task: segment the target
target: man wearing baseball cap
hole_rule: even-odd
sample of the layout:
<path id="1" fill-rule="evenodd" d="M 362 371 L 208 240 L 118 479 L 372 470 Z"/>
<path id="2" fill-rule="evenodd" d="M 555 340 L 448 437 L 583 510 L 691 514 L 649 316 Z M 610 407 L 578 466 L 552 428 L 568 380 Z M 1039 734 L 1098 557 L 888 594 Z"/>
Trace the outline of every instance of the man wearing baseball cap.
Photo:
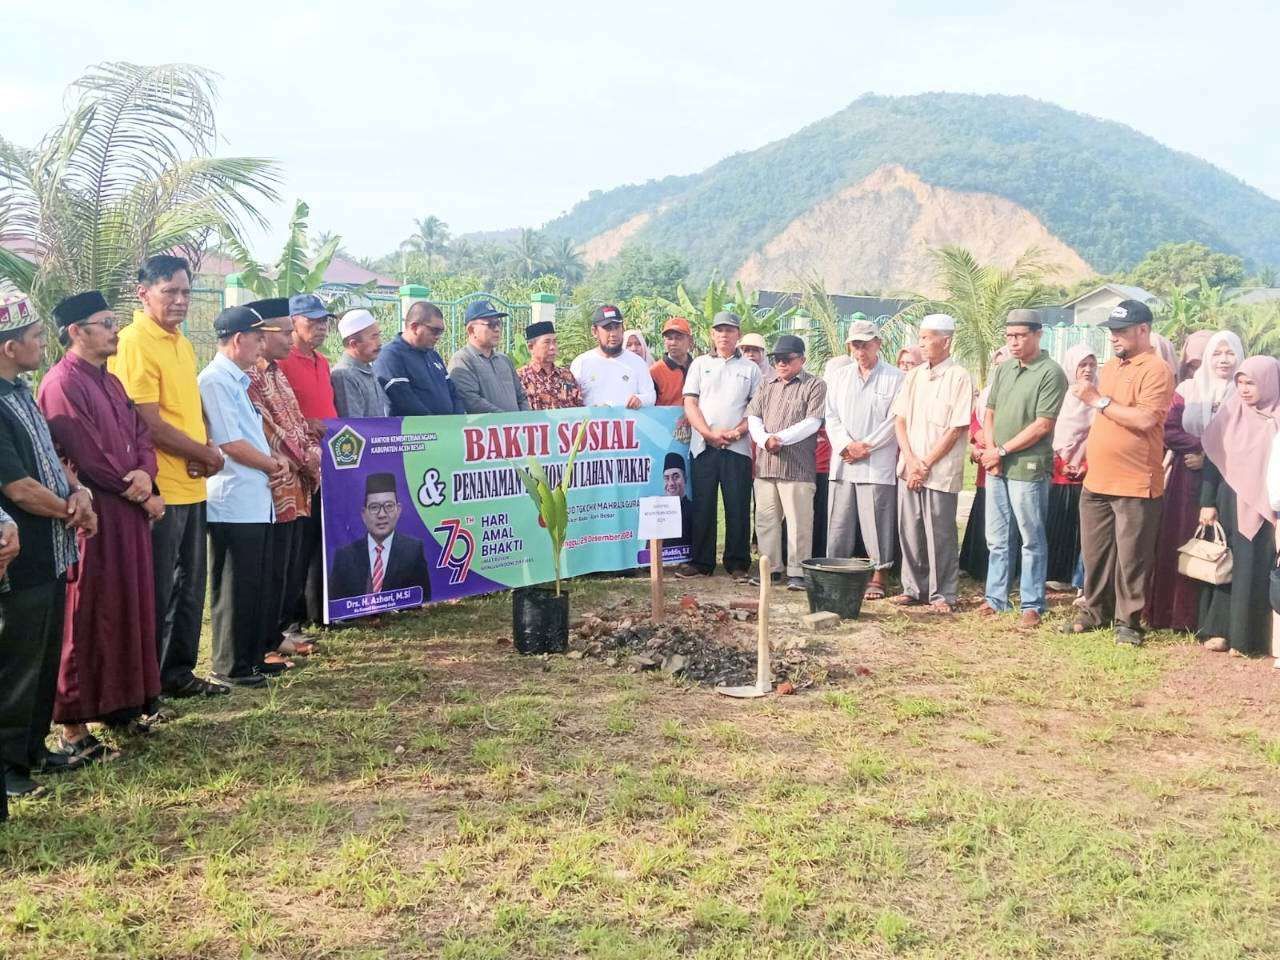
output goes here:
<path id="1" fill-rule="evenodd" d="M 751 445 L 747 432 L 746 407 L 762 381 L 759 368 L 737 350 L 742 320 L 730 311 L 722 311 L 713 316 L 711 336 L 713 352 L 693 359 L 684 386 L 684 411 L 694 432 L 691 439 L 693 498 L 698 507 L 694 514 L 692 560 L 675 571 L 676 577 L 710 576 L 715 570 L 717 537 L 717 495 L 722 496 L 725 522 L 724 568 L 734 579 L 745 583 L 750 574 L 750 507 L 752 478 Z"/>
<path id="2" fill-rule="evenodd" d="M 603 305 L 594 310 L 591 326 L 598 347 L 578 356 L 571 364 L 570 369 L 579 385 L 585 406 L 619 406 L 631 409 L 655 405 L 656 393 L 649 366 L 639 355 L 623 348 L 623 318 L 621 310 L 613 305 Z"/>
<path id="3" fill-rule="evenodd" d="M 548 321 L 538 321 L 525 327 L 525 336 L 530 356 L 530 362 L 517 371 L 532 410 L 541 410 L 579 407 L 583 405 L 581 392 L 573 375 L 568 369 L 557 366 L 555 362 L 558 348 L 554 324 Z"/>
<path id="4" fill-rule="evenodd" d="M 1049 556 L 1046 535 L 1049 489 L 1053 471 L 1053 430 L 1067 390 L 1067 377 L 1059 365 L 1040 347 L 1042 326 L 1039 313 L 1028 308 L 1009 311 L 1005 324 L 1006 347 L 1011 355 L 992 372 L 984 410 L 980 410 L 987 444 L 980 457 L 985 472 L 985 520 L 989 559 L 984 602 L 977 612 L 988 617 L 1009 611 L 1011 525 L 1015 525 L 1021 544 L 1021 572 L 1019 590 L 1020 626 L 1027 629 L 1038 626 L 1046 609 L 1046 582 Z"/>
<path id="5" fill-rule="evenodd" d="M 378 418 L 389 416 L 388 396 L 372 365 L 381 352 L 381 337 L 378 321 L 368 309 L 353 309 L 347 311 L 339 318 L 338 327 L 345 352 L 334 365 L 331 374 L 336 409 L 341 418 Z"/>
<path id="6" fill-rule="evenodd" d="M 859 535 L 875 569 L 865 595 L 868 600 L 884 598 L 886 573 L 896 561 L 897 527 L 896 469 L 898 450 L 892 407 L 904 380 L 903 373 L 880 357 L 881 339 L 876 323 L 864 319 L 851 322 L 846 335 L 847 363 L 833 371 L 827 366 L 828 387 L 825 424 L 832 447 L 832 462 L 828 541 L 828 556 L 852 557 Z"/>
<path id="7" fill-rule="evenodd" d="M 826 400 L 826 384 L 804 370 L 806 343 L 796 335 L 778 336 L 770 356 L 778 376 L 757 389 L 746 410 L 749 431 L 756 448 L 756 475 L 754 486 L 756 505 L 756 532 L 761 553 L 779 566 L 782 558 L 782 530 L 784 518 L 787 532 L 787 589 L 804 590 L 802 561 L 812 558 L 817 433 L 822 424 Z"/>
<path id="8" fill-rule="evenodd" d="M 284 671 L 283 664 L 266 665 L 264 657 L 269 637 L 278 630 L 278 598 L 271 595 L 273 488 L 288 481 L 289 462 L 272 454 L 264 432 L 262 418 L 249 397 L 249 371 L 262 355 L 264 331 L 281 329 L 248 306 L 224 309 L 212 324 L 219 341 L 218 352 L 197 378 L 211 439 L 226 456 L 224 467 L 208 481 L 208 518 L 214 677 L 221 683 L 248 687 L 265 685 L 267 677 Z"/>
<path id="9" fill-rule="evenodd" d="M 448 370 L 467 414 L 512 412 L 531 409 L 511 358 L 497 350 L 502 338 L 503 321 L 509 314 L 496 309 L 489 300 L 478 300 L 468 306 L 465 313 L 467 342 L 450 360 Z"/>
<path id="10" fill-rule="evenodd" d="M 1147 305 L 1135 300 L 1122 301 L 1100 325 L 1109 331 L 1114 357 L 1102 366 L 1096 386 L 1083 380 L 1069 388 L 1076 397 L 1097 410 L 1086 444 L 1087 471 L 1080 500 L 1081 545 L 1085 570 L 1083 605 L 1063 632 L 1078 633 L 1115 626 L 1115 642 L 1139 645 L 1144 641 L 1140 620 L 1152 567 L 1164 493 L 1163 426 L 1172 398 L 1175 377 L 1152 347 L 1152 315 Z"/>
<path id="11" fill-rule="evenodd" d="M 688 370 L 691 363 L 692 336 L 689 322 L 684 317 L 670 317 L 664 322 L 661 333 L 666 353 L 650 367 L 650 374 L 655 387 L 657 406 L 683 406 L 683 389 Z"/>

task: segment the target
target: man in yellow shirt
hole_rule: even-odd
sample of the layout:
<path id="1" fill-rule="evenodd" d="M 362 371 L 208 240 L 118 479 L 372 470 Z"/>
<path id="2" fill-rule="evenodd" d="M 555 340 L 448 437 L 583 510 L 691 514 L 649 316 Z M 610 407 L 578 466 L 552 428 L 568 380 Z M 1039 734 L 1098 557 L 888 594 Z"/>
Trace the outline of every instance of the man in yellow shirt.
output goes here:
<path id="1" fill-rule="evenodd" d="M 158 653 L 163 694 L 177 698 L 226 694 L 230 688 L 195 676 L 207 581 L 206 508 L 205 478 L 222 470 L 223 454 L 208 442 L 196 374 L 194 348 L 181 332 L 191 300 L 191 271 L 185 258 L 158 254 L 147 259 L 139 270 L 137 295 L 142 308 L 135 313 L 133 322 L 120 333 L 118 352 L 109 362 L 109 370 L 119 378 L 143 420 L 148 424 L 157 453 L 157 487 L 167 506 L 164 515 L 152 528 Z"/>

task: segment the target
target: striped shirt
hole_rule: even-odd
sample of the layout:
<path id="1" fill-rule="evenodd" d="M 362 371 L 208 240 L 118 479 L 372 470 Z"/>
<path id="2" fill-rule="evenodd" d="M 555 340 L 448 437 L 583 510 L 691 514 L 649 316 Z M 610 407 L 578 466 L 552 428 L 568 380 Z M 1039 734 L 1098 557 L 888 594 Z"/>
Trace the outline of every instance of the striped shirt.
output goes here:
<path id="1" fill-rule="evenodd" d="M 826 383 L 803 370 L 789 381 L 777 378 L 760 386 L 748 405 L 745 416 L 760 418 L 765 434 L 778 434 L 785 445 L 775 454 L 760 445 L 756 448 L 756 478 L 769 480 L 814 482 L 816 478 L 816 426 L 800 439 L 787 443 L 786 431 L 806 420 L 817 420 L 819 427 L 824 415 L 826 396 Z"/>

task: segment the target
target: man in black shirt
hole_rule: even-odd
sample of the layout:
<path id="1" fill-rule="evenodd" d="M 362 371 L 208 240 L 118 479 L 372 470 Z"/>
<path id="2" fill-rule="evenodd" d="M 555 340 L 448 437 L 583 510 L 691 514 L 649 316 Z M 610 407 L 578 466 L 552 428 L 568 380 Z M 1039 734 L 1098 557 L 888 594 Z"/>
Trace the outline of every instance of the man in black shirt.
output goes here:
<path id="1" fill-rule="evenodd" d="M 39 789 L 30 776 L 32 772 L 55 772 L 83 763 L 87 758 L 49 752 L 45 744 L 53 714 L 61 650 L 67 569 L 77 561 L 76 531 L 93 537 L 97 524 L 90 492 L 73 481 L 61 465 L 46 423 L 23 376 L 40 365 L 45 345 L 45 329 L 26 298 L 0 304 L 0 508 L 16 522 L 21 550 L 5 571 L 8 590 L 0 594 L 0 757 L 5 767 L 5 789 L 9 797 L 29 795 Z"/>

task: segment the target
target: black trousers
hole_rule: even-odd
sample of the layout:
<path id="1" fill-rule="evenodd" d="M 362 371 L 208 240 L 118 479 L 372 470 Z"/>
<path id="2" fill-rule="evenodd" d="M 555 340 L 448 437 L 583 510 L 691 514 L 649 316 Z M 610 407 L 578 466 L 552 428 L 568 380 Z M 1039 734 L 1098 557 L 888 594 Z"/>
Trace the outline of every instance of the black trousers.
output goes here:
<path id="1" fill-rule="evenodd" d="M 704 573 L 714 572 L 717 537 L 717 490 L 723 499 L 726 530 L 723 561 L 724 568 L 731 573 L 746 571 L 750 566 L 750 509 L 752 489 L 751 461 L 748 456 L 720 448 L 708 447 L 693 459 L 692 467 L 694 511 L 692 529 L 692 566 Z"/>
<path id="2" fill-rule="evenodd" d="M 1083 594 L 1085 605 L 1079 615 L 1104 629 L 1115 623 L 1141 631 L 1141 615 L 1146 603 L 1146 590 L 1154 560 L 1162 508 L 1162 498 L 1123 497 L 1100 494 L 1083 489 L 1080 498 L 1080 532 L 1085 575 Z"/>
<path id="3" fill-rule="evenodd" d="M 269 523 L 232 523 L 210 522 L 208 526 L 210 553 L 211 591 L 211 612 L 213 639 L 213 666 L 216 674 L 240 678 L 250 675 L 262 661 L 267 638 L 278 629 L 279 595 L 272 593 L 272 555 L 273 525 Z"/>
<path id="4" fill-rule="evenodd" d="M 181 688 L 191 680 L 197 661 L 207 585 L 206 504 L 200 503 L 185 505 L 168 505 L 162 518 L 154 523 L 152 532 L 157 629 L 156 633 L 162 692 L 172 692 Z"/>
<path id="5" fill-rule="evenodd" d="M 0 612 L 4 615 L 0 629 L 0 759 L 4 766 L 26 774 L 42 760 L 53 715 L 61 653 L 65 603 L 65 578 L 0 594 Z"/>
<path id="6" fill-rule="evenodd" d="M 264 652 L 277 649 L 283 637 L 283 631 L 296 620 L 295 609 L 303 599 L 308 569 L 302 553 L 304 542 L 306 518 L 299 518 L 293 521 L 272 524 L 272 558 L 270 592 L 276 599 L 273 621 L 277 628 L 267 630 Z"/>
<path id="7" fill-rule="evenodd" d="M 300 520 L 302 534 L 298 549 L 304 568 L 300 575 L 304 573 L 302 595 L 285 608 L 284 618 L 287 626 L 293 623 L 302 624 L 324 624 L 323 570 L 321 512 L 321 496 L 318 490 L 313 494 L 311 516 Z"/>

